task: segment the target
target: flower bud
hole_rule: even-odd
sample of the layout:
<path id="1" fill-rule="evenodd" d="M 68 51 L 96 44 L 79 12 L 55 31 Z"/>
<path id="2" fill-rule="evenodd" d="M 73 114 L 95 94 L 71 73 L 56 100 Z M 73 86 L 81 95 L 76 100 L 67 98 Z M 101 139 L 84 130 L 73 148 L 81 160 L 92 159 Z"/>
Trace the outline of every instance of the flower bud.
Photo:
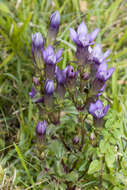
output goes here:
<path id="1" fill-rule="evenodd" d="M 45 88 L 45 94 L 44 101 L 45 105 L 50 106 L 51 107 L 53 103 L 53 98 L 54 88 L 54 84 L 52 80 L 47 79 L 45 85 L 44 90 Z"/>
<path id="2" fill-rule="evenodd" d="M 61 97 L 59 98 L 64 98 L 65 93 L 65 89 L 66 77 L 66 69 L 62 70 L 60 70 L 57 66 L 56 69 L 56 77 L 57 85 L 56 90 L 57 94 Z"/>
<path id="3" fill-rule="evenodd" d="M 52 80 L 47 79 L 45 85 L 44 89 L 45 87 L 45 93 L 48 95 L 53 95 L 54 91 L 54 84 Z"/>
<path id="4" fill-rule="evenodd" d="M 36 32 L 38 33 L 32 34 L 32 44 L 33 50 L 38 49 L 42 49 L 44 46 L 44 41 L 42 36 L 40 32 Z"/>
<path id="5" fill-rule="evenodd" d="M 42 51 L 44 47 L 44 41 L 42 36 L 40 32 L 33 34 L 32 35 L 32 43 L 31 48 L 32 46 L 32 52 L 34 59 L 34 60 L 36 64 L 39 69 L 42 69 L 43 65 L 42 52 Z"/>
<path id="6" fill-rule="evenodd" d="M 37 124 L 36 129 L 36 133 L 41 136 L 41 135 L 45 135 L 46 133 L 47 124 L 46 121 L 39 121 Z"/>
<path id="7" fill-rule="evenodd" d="M 56 39 L 57 34 L 59 29 L 60 19 L 60 15 L 58 11 L 54 12 L 50 17 L 50 25 L 47 37 L 48 43 L 48 44 L 53 45 L 53 44 Z"/>
<path id="8" fill-rule="evenodd" d="M 60 22 L 60 15 L 58 11 L 54 12 L 50 17 L 50 27 L 55 29 L 58 30 Z"/>
<path id="9" fill-rule="evenodd" d="M 78 144 L 79 143 L 79 139 L 78 136 L 75 136 L 73 142 L 74 144 Z"/>
<path id="10" fill-rule="evenodd" d="M 37 123 L 36 130 L 36 134 L 38 143 L 40 143 L 45 140 L 46 131 L 47 125 L 46 121 L 40 121 Z"/>
<path id="11" fill-rule="evenodd" d="M 71 66 L 67 66 L 66 69 L 66 83 L 69 88 L 73 88 L 75 86 L 76 78 L 77 80 L 78 71 L 75 72 L 74 68 Z"/>

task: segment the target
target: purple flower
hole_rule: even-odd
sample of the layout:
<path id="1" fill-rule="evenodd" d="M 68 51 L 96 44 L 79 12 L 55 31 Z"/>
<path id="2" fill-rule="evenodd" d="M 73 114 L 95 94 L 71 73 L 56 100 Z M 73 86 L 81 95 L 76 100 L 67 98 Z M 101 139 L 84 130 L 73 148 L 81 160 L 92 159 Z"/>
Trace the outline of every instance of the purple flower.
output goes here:
<path id="1" fill-rule="evenodd" d="M 106 114 L 109 108 L 109 103 L 108 105 L 104 107 L 103 103 L 99 100 L 97 100 L 96 103 L 91 103 L 89 109 L 90 114 L 94 116 L 93 117 L 96 119 L 100 119 L 103 118 Z"/>
<path id="2" fill-rule="evenodd" d="M 65 89 L 66 77 L 66 68 L 62 70 L 60 70 L 56 65 L 56 78 L 57 84 L 56 91 L 58 95 L 62 98 L 64 98 L 65 93 Z"/>
<path id="3" fill-rule="evenodd" d="M 46 131 L 47 125 L 46 121 L 40 121 L 37 123 L 36 130 L 36 134 L 40 136 L 41 136 L 45 135 Z"/>
<path id="4" fill-rule="evenodd" d="M 36 32 L 38 33 L 32 34 L 32 52 L 34 55 L 35 50 L 42 50 L 44 46 L 44 41 L 42 36 L 40 32 Z"/>
<path id="5" fill-rule="evenodd" d="M 98 64 L 98 65 L 105 61 L 108 62 L 110 59 L 105 60 L 109 55 L 111 52 L 112 51 L 108 50 L 104 53 L 102 51 L 101 45 L 100 44 L 96 44 L 93 49 L 90 47 L 89 47 L 88 51 L 89 49 L 90 56 L 90 60 L 92 60 L 96 63 L 94 64 Z"/>
<path id="6" fill-rule="evenodd" d="M 52 80 L 47 79 L 45 85 L 45 87 L 44 87 L 46 95 L 52 95 L 54 92 L 54 84 Z"/>
<path id="7" fill-rule="evenodd" d="M 77 33 L 74 29 L 70 28 L 70 36 L 73 42 L 78 46 L 80 46 L 85 47 L 93 44 L 92 42 L 96 37 L 99 31 L 99 29 L 95 29 L 92 33 L 88 34 L 88 30 L 86 24 L 83 22 L 78 26 Z"/>
<path id="8" fill-rule="evenodd" d="M 62 49 L 58 50 L 58 51 L 55 56 L 54 50 L 52 46 L 48 46 L 46 50 L 43 51 L 43 58 L 46 64 L 50 64 L 53 65 L 60 61 L 62 58 L 60 58 L 62 53 Z"/>
<path id="9" fill-rule="evenodd" d="M 78 144 L 79 143 L 79 139 L 78 136 L 75 136 L 73 140 L 74 145 L 75 144 Z"/>
<path id="10" fill-rule="evenodd" d="M 64 85 L 66 82 L 66 69 L 60 70 L 56 65 L 56 73 L 55 71 L 56 75 L 56 79 L 58 84 Z"/>
<path id="11" fill-rule="evenodd" d="M 32 91 L 28 93 L 30 94 L 29 95 L 31 99 L 35 97 L 37 93 L 37 92 L 34 87 L 32 87 Z"/>
<path id="12" fill-rule="evenodd" d="M 51 13 L 50 20 L 50 27 L 55 29 L 58 30 L 60 22 L 60 15 L 58 11 L 55 11 L 52 15 Z"/>
<path id="13" fill-rule="evenodd" d="M 75 86 L 76 80 L 78 75 L 78 71 L 75 72 L 74 68 L 70 65 L 65 68 L 66 74 L 66 85 L 70 88 L 76 87 Z"/>
<path id="14" fill-rule="evenodd" d="M 38 99 L 33 102 L 37 103 L 44 103 L 44 98 L 38 98 Z"/>
<path id="15" fill-rule="evenodd" d="M 55 55 L 54 50 L 52 46 L 48 46 L 46 50 L 43 51 L 43 58 L 45 62 L 46 66 L 45 64 L 45 68 L 46 78 L 53 79 L 54 77 L 56 65 L 56 63 L 60 61 L 62 58 L 60 58 L 62 53 L 62 49 L 58 50 L 56 54 Z"/>
<path id="16" fill-rule="evenodd" d="M 100 64 L 97 71 L 96 76 L 96 78 L 101 79 L 99 80 L 105 81 L 109 79 L 113 73 L 114 72 L 114 68 L 107 69 L 107 64 L 104 62 Z"/>
<path id="17" fill-rule="evenodd" d="M 77 77 L 78 73 L 78 71 L 75 72 L 74 68 L 70 65 L 66 67 L 66 76 L 67 78 L 71 78 L 72 79 Z"/>

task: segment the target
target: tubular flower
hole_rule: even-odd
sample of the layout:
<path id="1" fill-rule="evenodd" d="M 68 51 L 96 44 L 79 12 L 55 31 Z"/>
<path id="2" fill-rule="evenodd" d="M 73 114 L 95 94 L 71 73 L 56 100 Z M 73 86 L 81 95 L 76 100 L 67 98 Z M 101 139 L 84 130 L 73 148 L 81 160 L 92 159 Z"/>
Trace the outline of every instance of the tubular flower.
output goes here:
<path id="1" fill-rule="evenodd" d="M 66 77 L 66 69 L 62 70 L 60 70 L 56 65 L 56 76 L 57 86 L 56 90 L 58 94 L 61 98 L 64 98 L 65 93 L 65 89 Z"/>
<path id="2" fill-rule="evenodd" d="M 50 27 L 55 29 L 58 30 L 60 22 L 60 15 L 58 11 L 55 11 L 50 17 Z"/>
<path id="3" fill-rule="evenodd" d="M 45 88 L 45 93 L 48 95 L 52 95 L 54 92 L 54 84 L 52 80 L 47 79 L 45 85 L 44 90 Z"/>
<path id="4" fill-rule="evenodd" d="M 47 125 L 46 121 L 39 121 L 37 124 L 36 129 L 36 133 L 41 136 L 41 135 L 45 135 L 46 131 Z"/>
<path id="5" fill-rule="evenodd" d="M 31 45 L 33 57 L 37 67 L 39 68 L 37 69 L 43 69 L 43 64 L 42 53 L 41 52 L 43 51 L 44 45 L 44 41 L 42 36 L 40 32 L 33 34 L 32 37 L 32 44 Z"/>
<path id="6" fill-rule="evenodd" d="M 97 71 L 96 76 L 96 78 L 101 79 L 99 80 L 105 81 L 109 79 L 112 75 L 114 71 L 114 68 L 107 69 L 107 64 L 104 62 L 100 64 Z"/>
<path id="7" fill-rule="evenodd" d="M 75 72 L 74 68 L 70 65 L 65 68 L 66 74 L 66 84 L 69 88 L 73 88 L 75 85 L 76 80 L 78 75 L 78 71 Z"/>
<path id="8" fill-rule="evenodd" d="M 57 34 L 59 29 L 60 19 L 60 15 L 58 11 L 54 12 L 50 17 L 50 26 L 48 31 L 47 38 L 48 44 L 53 45 L 53 44 L 56 39 Z"/>
<path id="9" fill-rule="evenodd" d="M 107 62 L 111 59 L 107 59 L 106 61 L 106 59 L 109 55 L 111 52 L 112 51 L 108 50 L 104 53 L 102 51 L 101 45 L 100 44 L 96 44 L 93 49 L 90 47 L 89 47 L 88 51 L 89 49 L 90 56 L 90 60 L 94 61 L 94 63 L 99 65 L 100 64 L 105 61 L 106 62 Z"/>
<path id="10" fill-rule="evenodd" d="M 43 49 L 44 47 L 44 41 L 42 36 L 40 32 L 36 32 L 38 33 L 32 34 L 32 52 L 34 56 L 35 51 L 38 51 Z"/>
<path id="11" fill-rule="evenodd" d="M 100 119 L 103 118 L 106 114 L 109 108 L 109 103 L 108 105 L 104 107 L 103 103 L 99 100 L 97 100 L 96 103 L 91 103 L 89 109 L 90 114 L 94 116 L 93 117 L 96 119 Z"/>
<path id="12" fill-rule="evenodd" d="M 62 58 L 61 59 L 62 49 L 58 50 L 58 51 L 55 55 L 54 50 L 52 46 L 48 46 L 46 50 L 43 51 L 43 58 L 46 65 L 45 64 L 46 78 L 53 79 L 54 77 L 56 65 L 57 61 L 58 63 Z"/>
<path id="13" fill-rule="evenodd" d="M 86 47 L 93 44 L 92 42 L 96 37 L 99 31 L 99 29 L 95 29 L 94 31 L 89 34 L 88 35 L 88 30 L 86 25 L 83 21 L 78 27 L 77 32 L 75 30 L 71 28 L 70 29 L 70 35 L 71 39 L 77 46 Z"/>

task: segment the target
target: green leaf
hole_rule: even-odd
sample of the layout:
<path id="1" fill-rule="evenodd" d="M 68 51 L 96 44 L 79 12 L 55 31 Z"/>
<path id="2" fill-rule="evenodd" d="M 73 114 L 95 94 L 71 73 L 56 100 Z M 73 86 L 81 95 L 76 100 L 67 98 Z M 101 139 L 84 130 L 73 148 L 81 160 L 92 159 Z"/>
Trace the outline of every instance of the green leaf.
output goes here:
<path id="1" fill-rule="evenodd" d="M 105 160 L 107 164 L 107 165 L 109 168 L 113 168 L 113 165 L 115 161 L 115 154 L 112 149 L 111 149 L 107 151 L 105 156 Z"/>
<path id="2" fill-rule="evenodd" d="M 0 2 L 0 11 L 1 11 L 11 14 L 10 10 L 9 9 L 4 3 Z"/>
<path id="3" fill-rule="evenodd" d="M 0 65 L 0 69 L 4 66 L 13 58 L 15 54 L 12 52 L 8 57 L 4 59 L 4 60 Z"/>
<path id="4" fill-rule="evenodd" d="M 92 174 L 99 171 L 101 168 L 101 162 L 98 160 L 93 160 L 89 167 L 88 174 Z"/>
<path id="5" fill-rule="evenodd" d="M 77 181 L 78 177 L 78 173 L 73 171 L 72 172 L 66 175 L 66 180 L 68 181 L 72 181 L 73 182 Z"/>

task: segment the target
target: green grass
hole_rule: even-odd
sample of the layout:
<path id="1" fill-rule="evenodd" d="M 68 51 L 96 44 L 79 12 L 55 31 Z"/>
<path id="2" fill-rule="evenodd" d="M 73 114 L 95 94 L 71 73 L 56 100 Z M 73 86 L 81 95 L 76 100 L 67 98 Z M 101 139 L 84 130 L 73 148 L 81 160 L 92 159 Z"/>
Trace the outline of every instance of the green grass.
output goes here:
<path id="1" fill-rule="evenodd" d="M 61 43 L 60 44 L 64 51 L 63 56 L 63 62 L 60 66 L 64 68 L 66 64 L 69 60 L 73 60 L 74 46 L 69 38 L 69 27 L 76 28 L 81 21 L 85 19 L 90 32 L 96 27 L 100 27 L 100 33 L 97 39 L 97 42 L 101 42 L 104 50 L 110 49 L 112 50 L 111 59 L 108 66 L 114 66 L 116 69 L 111 80 L 108 83 L 105 96 L 113 101 L 112 108 L 113 112 L 112 116 L 114 121 L 119 114 L 123 124 L 122 127 L 126 132 L 127 124 L 126 120 L 127 116 L 127 36 L 127 5 L 126 0 L 108 0 L 98 1 L 88 0 L 86 11 L 82 13 L 81 8 L 83 1 L 75 0 L 54 0 L 54 3 L 50 0 L 22 0 L 18 6 L 18 0 L 0 0 L 0 10 L 1 14 L 0 19 L 0 185 L 1 189 L 19 190 L 30 189 L 42 189 L 44 184 L 49 180 L 45 179 L 41 179 L 41 159 L 38 158 L 35 148 L 35 127 L 38 117 L 37 110 L 31 102 L 28 94 L 32 86 L 32 78 L 34 75 L 34 68 L 31 51 L 31 34 L 39 30 L 45 38 L 48 29 L 49 17 L 53 11 L 58 10 L 61 15 L 61 26 L 58 39 Z M 97 181 L 92 180 L 91 183 L 84 183 L 83 186 L 94 189 L 94 186 L 90 186 Z M 125 169 L 125 177 L 122 178 L 122 183 L 126 186 L 126 177 L 127 173 Z M 115 190 L 124 188 L 120 186 L 112 189 Z M 127 154 L 125 154 L 124 159 L 127 160 Z M 121 164 L 125 164 L 122 161 Z M 109 178 L 106 175 L 105 178 Z M 124 143 L 126 144 L 126 139 Z"/>

